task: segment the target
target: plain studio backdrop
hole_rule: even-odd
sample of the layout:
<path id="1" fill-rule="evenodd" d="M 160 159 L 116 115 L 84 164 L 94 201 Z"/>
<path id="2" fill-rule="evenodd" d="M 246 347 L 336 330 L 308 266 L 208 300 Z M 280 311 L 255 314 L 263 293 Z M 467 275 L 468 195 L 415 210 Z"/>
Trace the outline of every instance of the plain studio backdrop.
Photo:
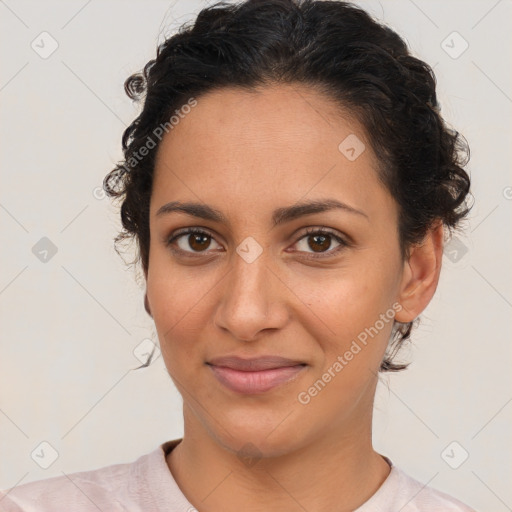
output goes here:
<path id="1" fill-rule="evenodd" d="M 34 2 L 7 0 L 0 3 L 1 70 L 0 83 L 2 159 L 0 205 L 2 243 L 0 289 L 0 488 L 58 475 L 132 461 L 165 441 L 183 436 L 181 400 L 159 356 L 149 367 L 135 371 L 155 337 L 154 325 L 143 309 L 143 289 L 112 247 L 120 224 L 118 213 L 101 191 L 102 179 L 121 157 L 121 134 L 139 111 L 124 94 L 123 81 L 155 55 L 156 45 L 207 4 L 193 1 L 106 1 Z M 414 361 L 406 372 L 382 377 L 375 404 L 374 447 L 420 481 L 444 491 L 482 511 L 504 512 L 512 509 L 510 424 L 512 416 L 511 328 L 512 296 L 510 259 L 512 206 L 511 145 L 511 1 L 487 0 L 469 2 L 404 0 L 389 2 L 356 2 L 404 36 L 415 54 L 435 68 L 442 111 L 448 123 L 464 134 L 471 146 L 470 170 L 475 204 L 464 230 L 446 247 L 439 288 L 402 358 Z"/>

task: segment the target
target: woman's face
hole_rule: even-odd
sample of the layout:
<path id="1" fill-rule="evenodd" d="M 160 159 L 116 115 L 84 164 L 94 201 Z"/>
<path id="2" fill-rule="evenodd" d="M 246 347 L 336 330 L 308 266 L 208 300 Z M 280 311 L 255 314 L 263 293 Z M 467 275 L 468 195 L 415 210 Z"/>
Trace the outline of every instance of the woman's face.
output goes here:
<path id="1" fill-rule="evenodd" d="M 207 434 L 229 449 L 238 450 L 249 442 L 265 454 L 282 454 L 335 433 L 339 437 L 355 436 L 369 427 L 377 374 L 391 331 L 405 265 L 400 258 L 396 203 L 376 175 L 376 159 L 358 122 L 340 114 L 330 101 L 304 86 L 278 85 L 251 92 L 227 88 L 199 97 L 195 106 L 183 110 L 180 120 L 165 136 L 158 151 L 150 210 L 150 245 L 147 296 L 168 371 L 183 398 L 186 430 Z M 246 359 L 272 355 L 289 359 L 303 366 L 266 372 L 271 382 L 283 382 L 273 387 L 263 378 L 207 364 L 226 355 Z M 162 206 L 175 202 L 200 204 L 203 213 L 213 210 L 223 218 L 205 218 Z M 288 210 L 299 214 L 298 206 L 314 201 L 343 203 L 346 207 L 302 211 L 303 215 L 287 215 Z M 185 234 L 168 243 L 175 234 L 190 228 L 200 230 L 202 234 Z"/>

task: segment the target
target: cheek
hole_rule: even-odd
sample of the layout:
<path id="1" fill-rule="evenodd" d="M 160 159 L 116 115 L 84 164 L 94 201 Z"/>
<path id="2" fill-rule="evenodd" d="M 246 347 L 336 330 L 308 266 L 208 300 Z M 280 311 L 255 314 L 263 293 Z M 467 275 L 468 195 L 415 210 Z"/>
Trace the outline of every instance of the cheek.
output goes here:
<path id="1" fill-rule="evenodd" d="M 307 409 L 312 416 L 328 415 L 340 419 L 346 418 L 360 402 L 368 399 L 386 349 L 393 325 L 392 299 L 386 279 L 377 280 L 377 276 L 367 272 L 358 273 L 351 270 L 337 279 L 327 279 L 323 286 L 310 293 L 307 302 L 308 308 L 303 308 L 304 316 L 299 321 L 306 327 L 309 337 L 315 341 L 317 358 L 311 375 L 300 390 L 301 395 L 296 396 L 300 404 L 309 404 Z M 305 296 L 307 290 L 303 288 L 296 295 Z"/>
<path id="2" fill-rule="evenodd" d="M 331 391 L 324 393 L 319 401 L 336 402 L 347 400 L 346 406 L 357 395 L 361 394 L 378 371 L 388 343 L 393 325 L 395 284 L 397 280 L 398 265 L 392 257 L 384 263 L 382 254 L 380 258 L 381 264 L 377 264 L 376 254 L 367 254 L 360 257 L 354 264 L 324 272 L 320 271 L 298 274 L 291 278 L 290 286 L 305 305 L 300 308 L 301 316 L 298 320 L 307 331 L 307 337 L 313 340 L 316 345 L 316 367 L 313 372 L 310 384 L 314 385 L 320 378 Z M 387 268 L 389 272 L 383 272 L 381 268 Z"/>
<path id="3" fill-rule="evenodd" d="M 374 265 L 366 265 L 362 262 L 357 265 L 349 265 L 331 270 L 309 269 L 305 272 L 290 274 L 288 284 L 303 304 L 303 311 L 310 314 L 311 321 L 315 319 L 319 330 L 324 336 L 329 333 L 329 338 L 344 340 L 357 336 L 361 330 L 374 324 L 381 314 L 391 307 L 395 293 L 394 283 L 396 279 L 392 265 L 388 265 L 389 272 L 383 272 L 375 269 Z"/>
<path id="4" fill-rule="evenodd" d="M 200 364 L 195 355 L 198 349 L 197 340 L 211 320 L 211 296 L 223 275 L 215 272 L 207 272 L 199 266 L 193 267 L 180 267 L 170 262 L 168 257 L 155 255 L 149 266 L 149 271 L 146 285 L 148 297 L 163 356 L 167 366 L 179 372 L 183 366 L 183 362 L 188 360 L 188 364 Z"/>

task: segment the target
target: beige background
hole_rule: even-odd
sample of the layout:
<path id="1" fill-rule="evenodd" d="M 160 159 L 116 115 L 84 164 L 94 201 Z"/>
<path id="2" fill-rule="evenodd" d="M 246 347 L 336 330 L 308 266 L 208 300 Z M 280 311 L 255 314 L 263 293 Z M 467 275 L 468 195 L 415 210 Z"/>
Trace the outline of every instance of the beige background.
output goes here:
<path id="1" fill-rule="evenodd" d="M 1 129 L 1 165 L 0 216 L 2 242 L 0 289 L 0 488 L 66 473 L 134 460 L 164 441 L 182 436 L 181 399 L 165 370 L 161 356 L 148 369 L 130 371 L 140 364 L 133 352 L 145 338 L 154 338 L 154 329 L 143 308 L 143 292 L 114 251 L 112 240 L 119 226 L 117 213 L 98 189 L 104 176 L 121 157 L 121 133 L 137 113 L 122 90 L 125 78 L 153 57 L 158 42 L 205 4 L 191 1 L 103 1 L 35 2 L 8 0 L 0 2 L 1 72 L 0 81 Z M 408 357 L 414 361 L 408 372 L 384 377 L 376 398 L 375 447 L 416 478 L 454 495 L 481 511 L 505 512 L 512 509 L 510 424 L 512 417 L 511 327 L 512 296 L 510 259 L 512 206 L 511 145 L 511 39 L 509 24 L 512 11 L 511 1 L 404 1 L 358 2 L 405 36 L 415 53 L 435 67 L 444 116 L 467 137 L 472 149 L 471 170 L 476 203 L 466 230 L 445 254 L 442 278 L 436 297 L 426 311 Z M 30 455 L 47 441 L 59 455 L 48 469 L 41 468 Z M 58 250 L 43 263 L 32 250 L 46 236 Z M 54 40 L 59 47 L 44 59 L 39 53 L 50 50 Z M 48 445 L 41 446 L 47 457 L 52 453 Z"/>

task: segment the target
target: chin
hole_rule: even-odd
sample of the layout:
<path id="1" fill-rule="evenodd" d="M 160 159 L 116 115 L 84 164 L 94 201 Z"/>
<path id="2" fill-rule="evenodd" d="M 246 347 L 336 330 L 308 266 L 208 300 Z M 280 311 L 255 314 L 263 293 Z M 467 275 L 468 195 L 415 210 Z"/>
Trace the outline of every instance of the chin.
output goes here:
<path id="1" fill-rule="evenodd" d="M 240 457 L 256 458 L 260 457 L 268 458 L 281 456 L 301 447 L 306 440 L 302 438 L 303 430 L 297 428 L 297 417 L 293 422 L 289 421 L 293 415 L 287 420 L 283 421 L 287 415 L 274 413 L 265 420 L 261 417 L 261 413 L 249 414 L 239 411 L 239 414 L 233 413 L 224 417 L 221 429 L 218 424 L 213 425 L 216 438 L 220 444 Z"/>

